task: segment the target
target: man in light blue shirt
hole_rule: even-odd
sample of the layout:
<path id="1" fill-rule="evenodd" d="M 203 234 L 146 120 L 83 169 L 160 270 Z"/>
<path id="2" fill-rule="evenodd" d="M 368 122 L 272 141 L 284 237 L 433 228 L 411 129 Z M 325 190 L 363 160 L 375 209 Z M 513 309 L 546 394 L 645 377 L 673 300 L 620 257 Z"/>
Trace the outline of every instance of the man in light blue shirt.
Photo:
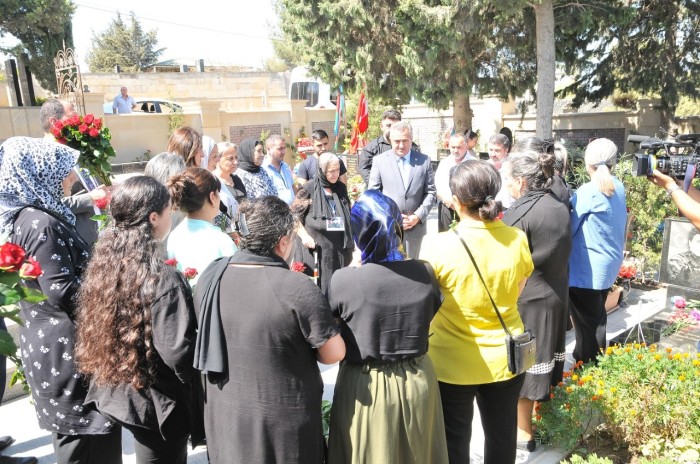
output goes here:
<path id="1" fill-rule="evenodd" d="M 277 191 L 277 196 L 288 204 L 291 204 L 295 197 L 294 186 L 294 182 L 291 170 L 288 164 L 284 162 L 286 150 L 286 143 L 284 137 L 276 134 L 268 137 L 266 141 L 267 154 L 268 154 L 264 167 L 272 179 Z"/>
<path id="2" fill-rule="evenodd" d="M 127 114 L 132 113 L 133 109 L 136 105 L 133 97 L 129 96 L 127 87 L 123 86 L 121 89 L 120 95 L 118 95 L 114 98 L 112 107 L 114 114 Z"/>

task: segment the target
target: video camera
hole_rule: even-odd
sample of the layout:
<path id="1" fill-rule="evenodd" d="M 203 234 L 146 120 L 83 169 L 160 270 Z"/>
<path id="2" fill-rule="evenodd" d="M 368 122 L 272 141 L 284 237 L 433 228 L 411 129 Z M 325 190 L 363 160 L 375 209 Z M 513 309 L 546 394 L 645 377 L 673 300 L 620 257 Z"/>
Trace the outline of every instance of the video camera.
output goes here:
<path id="1" fill-rule="evenodd" d="M 700 133 L 678 135 L 674 140 L 661 140 L 656 138 L 638 135 L 629 135 L 627 141 L 633 143 L 639 143 L 639 149 L 634 154 L 632 172 L 635 176 L 652 176 L 654 168 L 664 174 L 677 179 L 689 179 L 700 176 L 696 167 L 700 154 Z"/>

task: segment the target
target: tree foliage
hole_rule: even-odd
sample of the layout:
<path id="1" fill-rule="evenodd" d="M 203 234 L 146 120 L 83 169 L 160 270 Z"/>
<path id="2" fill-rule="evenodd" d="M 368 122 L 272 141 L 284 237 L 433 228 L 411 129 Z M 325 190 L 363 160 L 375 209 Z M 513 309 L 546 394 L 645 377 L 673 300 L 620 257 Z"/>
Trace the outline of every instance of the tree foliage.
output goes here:
<path id="1" fill-rule="evenodd" d="M 372 2 L 365 0 L 280 0 L 280 23 L 289 40 L 308 53 L 310 71 L 333 85 L 343 84 L 351 88 L 365 86 L 371 98 L 380 98 L 384 103 L 395 105 L 408 102 L 413 96 L 437 109 L 446 109 L 452 101 L 455 105 L 455 124 L 459 130 L 471 127 L 471 111 L 468 97 L 473 93 L 497 95 L 504 98 L 520 95 L 527 89 L 533 88 L 535 79 L 534 27 L 523 27 L 523 24 L 535 24 L 532 9 L 508 9 L 493 1 L 388 0 L 383 2 Z"/>
<path id="2" fill-rule="evenodd" d="M 157 63 L 159 57 L 164 52 L 165 48 L 157 48 L 157 30 L 144 31 L 133 11 L 130 16 L 130 24 L 126 24 L 119 13 L 106 30 L 98 34 L 93 34 L 92 47 L 87 56 L 87 62 L 92 72 L 112 72 L 115 66 L 119 65 L 124 72 L 137 72 L 143 70 L 150 65 Z"/>
<path id="3" fill-rule="evenodd" d="M 694 0 L 609 0 L 591 22 L 584 27 L 569 31 L 568 44 L 580 53 L 564 54 L 567 72 L 578 76 L 575 82 L 564 90 L 564 94 L 574 94 L 574 107 L 586 101 L 597 102 L 613 94 L 616 89 L 626 92 L 635 91 L 648 95 L 658 95 L 660 102 L 659 106 L 667 128 L 671 126 L 676 108 L 683 96 L 694 99 L 700 97 L 700 61 L 697 54 L 700 49 L 700 3 Z"/>
<path id="4" fill-rule="evenodd" d="M 57 88 L 53 59 L 58 51 L 63 48 L 63 42 L 68 48 L 73 46 L 71 19 L 75 7 L 70 0 L 0 0 L 0 9 L 3 13 L 0 17 L 0 38 L 8 34 L 20 40 L 17 46 L 0 48 L 2 52 L 19 57 L 23 53 L 27 53 L 29 59 L 24 63 L 45 89 L 56 92 Z"/>

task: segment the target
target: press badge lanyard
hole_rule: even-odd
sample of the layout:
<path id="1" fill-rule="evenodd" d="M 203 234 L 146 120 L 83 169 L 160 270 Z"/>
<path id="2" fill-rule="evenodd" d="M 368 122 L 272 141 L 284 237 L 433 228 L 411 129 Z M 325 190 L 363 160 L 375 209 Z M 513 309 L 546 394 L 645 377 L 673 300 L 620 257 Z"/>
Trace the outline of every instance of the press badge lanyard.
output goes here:
<path id="1" fill-rule="evenodd" d="M 329 208 L 331 212 L 331 217 L 335 217 L 336 215 L 335 201 L 334 200 L 332 204 L 330 200 L 329 201 L 329 196 L 324 193 L 324 197 Z M 332 198 L 332 193 L 331 196 Z"/>

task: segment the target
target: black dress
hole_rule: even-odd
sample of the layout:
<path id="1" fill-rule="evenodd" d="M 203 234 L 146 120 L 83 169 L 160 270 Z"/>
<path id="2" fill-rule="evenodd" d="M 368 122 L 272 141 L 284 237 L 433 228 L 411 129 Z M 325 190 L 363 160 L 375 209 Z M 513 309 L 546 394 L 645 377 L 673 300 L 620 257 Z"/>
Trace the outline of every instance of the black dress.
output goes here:
<path id="1" fill-rule="evenodd" d="M 313 238 L 317 245 L 316 249 L 318 264 L 320 289 L 323 293 L 327 294 L 331 278 L 335 271 L 349 265 L 352 261 L 354 245 L 347 246 L 344 231 L 327 231 L 326 226 L 326 219 L 321 216 L 314 217 L 310 212 L 311 204 L 307 202 L 305 207 L 301 208 L 297 206 L 306 199 L 311 197 L 311 191 L 314 187 L 314 182 L 309 182 L 300 189 L 292 209 L 298 216 L 307 233 Z M 302 262 L 306 264 L 307 274 L 314 269 L 314 257 L 311 251 L 302 244 L 301 240 L 297 240 L 293 260 Z M 326 200 L 334 209 L 338 215 L 343 215 L 341 211 L 350 209 L 350 202 L 348 196 L 326 195 Z M 345 202 L 346 209 L 336 205 L 336 201 Z M 344 217 L 345 224 L 349 224 L 350 217 Z"/>
<path id="2" fill-rule="evenodd" d="M 562 379 L 565 354 L 566 323 L 568 316 L 568 261 L 571 250 L 570 214 L 567 206 L 549 191 L 531 191 L 513 203 L 503 217 L 503 223 L 522 229 L 526 234 L 533 261 L 535 267 L 518 300 L 518 308 L 525 327 L 532 329 L 537 340 L 537 352 L 536 363 L 527 371 L 520 397 L 538 401 L 545 401 L 549 399 L 550 386 L 557 385 Z"/>
<path id="3" fill-rule="evenodd" d="M 74 359 L 75 327 L 75 305 L 81 277 L 86 268 L 90 255 L 88 246 L 79 235 L 74 227 L 47 211 L 38 208 L 28 207 L 21 210 L 15 220 L 10 241 L 23 247 L 28 255 L 35 257 L 44 272 L 38 279 L 24 281 L 25 286 L 42 291 L 48 299 L 35 304 L 21 301 L 21 315 L 24 325 L 20 332 L 20 343 L 25 371 L 30 387 L 40 427 L 51 432 L 66 435 L 95 435 L 111 433 L 117 426 L 102 416 L 93 408 L 83 406 L 87 391 L 87 380 L 77 372 Z"/>
<path id="4" fill-rule="evenodd" d="M 315 350 L 339 332 L 326 300 L 306 275 L 290 271 L 281 259 L 260 257 L 243 250 L 231 257 L 220 283 L 220 320 L 225 344 L 226 380 L 214 381 L 210 378 L 206 385 L 205 424 L 210 463 L 284 463 L 319 464 L 323 462 L 323 444 L 321 414 L 322 383 Z M 196 310 L 201 318 L 200 294 L 208 285 L 203 276 L 197 286 Z"/>

